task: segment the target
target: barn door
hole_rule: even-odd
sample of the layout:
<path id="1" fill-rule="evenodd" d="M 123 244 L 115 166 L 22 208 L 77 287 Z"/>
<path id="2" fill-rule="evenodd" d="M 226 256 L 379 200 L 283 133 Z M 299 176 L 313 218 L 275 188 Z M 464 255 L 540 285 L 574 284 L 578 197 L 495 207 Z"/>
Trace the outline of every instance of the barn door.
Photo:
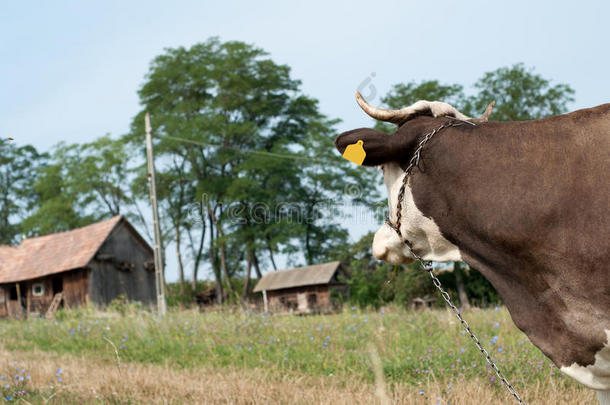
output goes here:
<path id="1" fill-rule="evenodd" d="M 54 300 L 57 295 L 58 294 L 63 293 L 63 276 L 60 275 L 53 278 L 52 279 L 52 288 L 53 298 Z M 58 307 L 63 309 L 64 305 L 64 301 L 62 298 Z"/>

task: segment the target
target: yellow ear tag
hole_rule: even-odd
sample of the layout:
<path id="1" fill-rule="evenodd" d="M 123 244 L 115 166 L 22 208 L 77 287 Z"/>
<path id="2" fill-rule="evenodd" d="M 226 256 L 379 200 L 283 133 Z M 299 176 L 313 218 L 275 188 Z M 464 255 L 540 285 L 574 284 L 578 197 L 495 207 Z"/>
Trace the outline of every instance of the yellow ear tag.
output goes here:
<path id="1" fill-rule="evenodd" d="M 345 150 L 342 156 L 346 159 L 361 166 L 365 159 L 366 153 L 363 147 L 363 140 L 359 140 L 354 144 L 348 145 Z"/>

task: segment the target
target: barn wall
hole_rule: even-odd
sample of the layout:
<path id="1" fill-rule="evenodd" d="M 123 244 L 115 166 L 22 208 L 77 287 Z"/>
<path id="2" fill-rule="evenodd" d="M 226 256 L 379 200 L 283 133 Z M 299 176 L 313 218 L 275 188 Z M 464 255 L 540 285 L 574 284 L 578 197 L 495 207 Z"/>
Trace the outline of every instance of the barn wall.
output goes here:
<path id="1" fill-rule="evenodd" d="M 63 273 L 63 297 L 66 306 L 71 307 L 87 304 L 89 299 L 89 287 L 88 283 L 89 273 L 89 269 L 80 269 L 74 271 Z"/>
<path id="2" fill-rule="evenodd" d="M 299 287 L 277 290 L 267 291 L 267 295 L 269 303 L 270 310 L 280 312 L 287 311 L 291 311 L 299 313 L 322 312 L 327 312 L 336 309 L 331 298 L 331 292 L 333 288 L 343 289 L 343 286 L 320 285 L 312 286 Z"/>
<path id="3" fill-rule="evenodd" d="M 98 256 L 104 255 L 113 258 L 103 261 L 95 260 L 90 263 L 89 292 L 90 301 L 98 305 L 105 305 L 122 295 L 133 301 L 139 301 L 147 305 L 156 303 L 155 277 L 154 272 L 145 269 L 144 263 L 153 260 L 152 252 L 146 248 L 122 222 L 112 233 L 98 252 Z M 127 270 L 120 270 L 122 264 L 133 264 L 134 268 Z"/>
<path id="4" fill-rule="evenodd" d="M 28 306 L 27 302 L 29 299 L 29 312 L 37 312 L 41 314 L 45 313 L 53 298 L 52 283 L 50 277 L 26 281 L 20 283 L 22 287 L 22 294 L 24 294 L 26 298 L 26 311 Z M 42 284 L 44 289 L 42 296 L 34 296 L 32 289 L 34 285 L 39 283 Z M 61 274 L 56 277 L 63 277 Z"/>
<path id="5" fill-rule="evenodd" d="M 9 294 L 8 289 L 4 286 L 0 286 L 0 318 L 8 316 L 7 306 L 7 302 L 9 297 L 8 294 Z"/>
<path id="6" fill-rule="evenodd" d="M 32 314 L 45 314 L 49 307 L 54 297 L 55 293 L 60 291 L 53 291 L 53 279 L 61 280 L 61 291 L 63 294 L 63 300 L 60 307 L 76 307 L 88 303 L 88 269 L 78 269 L 72 271 L 51 275 L 36 279 L 19 282 L 23 304 L 25 312 Z M 10 290 L 14 287 L 15 283 L 11 283 L 0 286 L 0 317 L 4 317 L 9 316 L 14 317 L 22 312 L 19 304 L 17 300 L 10 300 Z M 43 291 L 42 295 L 34 295 L 34 285 L 42 284 Z"/>

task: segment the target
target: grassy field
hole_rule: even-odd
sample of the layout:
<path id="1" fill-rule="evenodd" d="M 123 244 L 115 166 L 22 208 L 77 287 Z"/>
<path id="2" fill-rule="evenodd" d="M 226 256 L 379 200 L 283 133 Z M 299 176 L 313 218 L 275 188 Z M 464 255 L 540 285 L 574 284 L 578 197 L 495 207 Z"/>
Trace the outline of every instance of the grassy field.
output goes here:
<path id="1" fill-rule="evenodd" d="M 56 320 L 0 321 L 0 370 L 3 398 L 26 403 L 237 403 L 241 404 L 328 403 L 374 403 L 469 404 L 512 403 L 508 394 L 449 312 L 442 310 L 414 313 L 396 307 L 374 312 L 347 309 L 341 314 L 322 316 L 273 316 L 236 310 L 204 313 L 188 312 L 171 313 L 163 319 L 145 312 L 129 311 L 124 315 L 87 310 L 62 313 Z M 506 311 L 501 308 L 466 313 L 467 318 L 507 377 L 528 403 L 596 403 L 594 394 L 562 375 L 513 325 Z"/>

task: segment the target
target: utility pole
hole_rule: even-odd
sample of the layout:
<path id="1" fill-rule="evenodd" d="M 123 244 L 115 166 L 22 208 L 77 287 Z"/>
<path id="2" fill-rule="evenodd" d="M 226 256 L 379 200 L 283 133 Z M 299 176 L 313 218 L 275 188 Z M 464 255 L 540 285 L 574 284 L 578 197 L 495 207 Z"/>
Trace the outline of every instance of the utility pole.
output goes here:
<path id="1" fill-rule="evenodd" d="M 147 148 L 147 158 L 148 176 L 150 193 L 150 197 L 153 213 L 154 239 L 154 255 L 155 277 L 158 312 L 161 316 L 166 314 L 166 304 L 164 288 L 163 259 L 161 241 L 161 235 L 159 225 L 158 210 L 156 194 L 156 188 L 155 173 L 153 151 L 151 132 L 151 127 L 149 113 L 146 111 L 145 118 L 146 144 Z"/>

